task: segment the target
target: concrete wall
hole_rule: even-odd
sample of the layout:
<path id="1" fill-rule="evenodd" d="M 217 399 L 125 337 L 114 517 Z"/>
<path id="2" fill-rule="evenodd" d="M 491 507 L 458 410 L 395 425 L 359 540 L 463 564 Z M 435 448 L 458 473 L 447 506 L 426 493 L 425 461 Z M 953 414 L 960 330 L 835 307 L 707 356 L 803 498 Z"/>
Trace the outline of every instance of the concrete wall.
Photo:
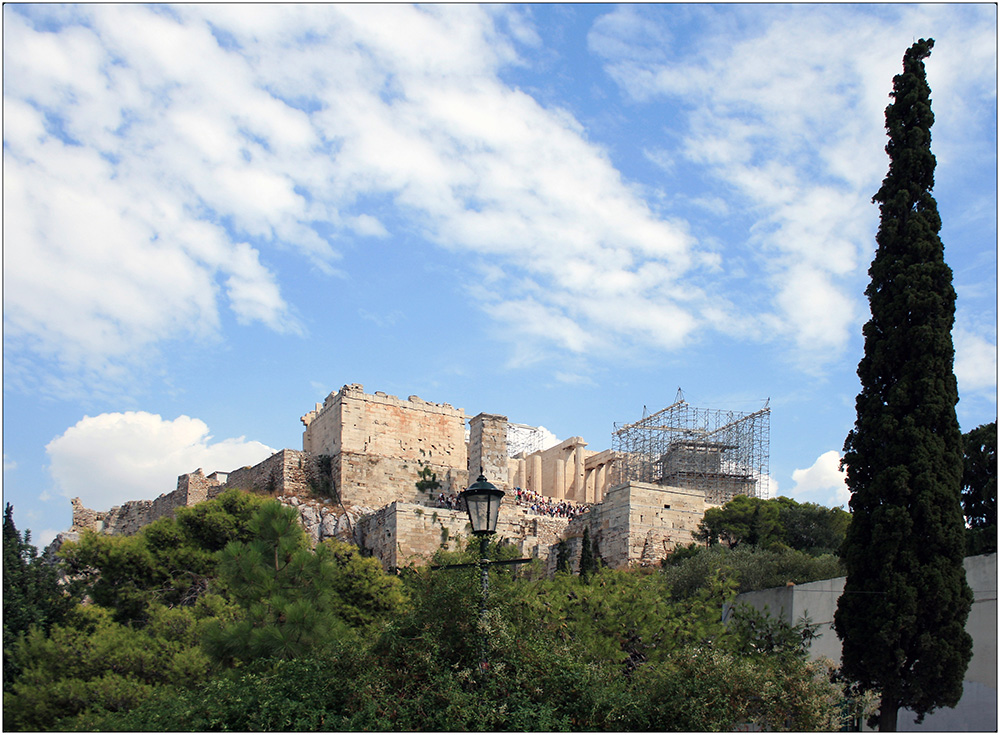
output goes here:
<path id="1" fill-rule="evenodd" d="M 922 724 L 916 726 L 912 712 L 901 710 L 897 719 L 898 731 L 997 731 L 997 576 L 996 553 L 965 558 L 964 563 L 968 582 L 974 593 L 974 602 L 965 628 L 973 638 L 973 655 L 965 676 L 963 697 L 955 708 L 942 708 L 926 716 Z M 842 645 L 831 627 L 838 600 L 844 589 L 845 577 L 840 577 L 811 583 L 739 594 L 734 603 L 746 603 L 794 625 L 804 614 L 820 625 L 820 637 L 810 646 L 810 658 L 825 656 L 839 665 Z"/>

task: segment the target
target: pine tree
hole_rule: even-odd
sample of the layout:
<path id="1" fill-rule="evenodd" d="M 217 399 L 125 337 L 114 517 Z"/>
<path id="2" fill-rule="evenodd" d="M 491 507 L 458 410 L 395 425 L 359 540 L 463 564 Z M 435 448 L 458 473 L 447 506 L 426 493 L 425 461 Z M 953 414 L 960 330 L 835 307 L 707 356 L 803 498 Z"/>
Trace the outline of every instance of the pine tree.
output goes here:
<path id="1" fill-rule="evenodd" d="M 960 495 L 963 467 L 963 443 L 954 408 L 958 399 L 951 334 L 956 297 L 938 233 L 942 224 L 932 195 L 935 161 L 930 149 L 932 116 L 923 60 L 929 56 L 934 41 L 921 39 L 904 54 L 903 73 L 893 79 L 892 103 L 886 109 L 890 170 L 872 201 L 879 203 L 881 218 L 868 289 L 871 317 L 864 328 L 865 352 L 858 369 L 862 389 L 856 400 L 857 420 L 846 441 L 844 458 L 853 514 L 842 551 L 848 578 L 835 615 L 835 628 L 843 642 L 842 673 L 862 688 L 880 692 L 879 730 L 895 730 L 899 708 L 913 709 L 919 720 L 939 706 L 955 706 L 962 695 L 963 676 L 971 656 L 971 639 L 964 628 L 973 597 L 963 570 L 964 542 Z"/>
<path id="2" fill-rule="evenodd" d="M 12 504 L 6 503 L 3 521 L 3 634 L 4 688 L 12 683 L 18 672 L 8 656 L 8 652 L 15 640 L 33 626 L 39 627 L 43 632 L 62 620 L 75 602 L 59 585 L 56 567 L 38 555 L 36 547 L 31 544 L 30 531 L 20 532 L 14 522 Z"/>

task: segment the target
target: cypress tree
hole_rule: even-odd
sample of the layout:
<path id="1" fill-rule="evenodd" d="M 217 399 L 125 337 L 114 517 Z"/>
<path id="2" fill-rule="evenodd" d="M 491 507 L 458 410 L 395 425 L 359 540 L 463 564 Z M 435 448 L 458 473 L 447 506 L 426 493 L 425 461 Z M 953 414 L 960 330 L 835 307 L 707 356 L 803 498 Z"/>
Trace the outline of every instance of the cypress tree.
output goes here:
<path id="1" fill-rule="evenodd" d="M 971 656 L 971 639 L 964 627 L 973 599 L 964 574 L 963 514 L 960 499 L 963 468 L 963 442 L 954 407 L 958 400 L 951 329 L 954 321 L 955 293 L 939 236 L 941 222 L 932 193 L 935 162 L 930 147 L 933 118 L 923 60 L 929 56 L 934 42 L 922 39 L 906 50 L 902 74 L 893 77 L 892 103 L 885 109 L 890 168 L 873 201 L 879 204 L 881 218 L 868 289 L 871 318 L 864 327 L 865 351 L 858 368 L 862 389 L 856 400 L 857 419 L 845 442 L 843 464 L 846 468 L 852 515 L 842 552 L 848 575 L 835 617 L 835 628 L 843 643 L 842 672 L 849 681 L 880 694 L 879 729 L 894 731 L 899 708 L 913 709 L 919 722 L 937 707 L 956 705 L 963 692 L 963 676 Z"/>

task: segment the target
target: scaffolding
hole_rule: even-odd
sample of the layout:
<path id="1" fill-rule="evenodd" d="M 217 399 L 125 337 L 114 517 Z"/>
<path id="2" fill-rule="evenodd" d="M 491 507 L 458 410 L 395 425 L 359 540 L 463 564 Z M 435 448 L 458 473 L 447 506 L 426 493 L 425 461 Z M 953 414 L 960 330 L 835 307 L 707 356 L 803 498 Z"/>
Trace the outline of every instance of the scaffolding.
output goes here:
<path id="1" fill-rule="evenodd" d="M 616 422 L 611 445 L 618 456 L 613 469 L 613 485 L 635 481 L 703 491 L 709 503 L 722 504 L 739 494 L 768 499 L 770 411 L 767 400 L 761 410 L 747 414 L 731 411 L 693 408 L 684 399 L 680 389 L 672 405 L 647 416 L 644 406 L 642 420 L 619 426 Z"/>
<path id="2" fill-rule="evenodd" d="M 527 425 L 507 422 L 507 451 L 508 457 L 516 457 L 521 453 L 531 454 L 544 448 L 546 433 L 539 428 Z"/>

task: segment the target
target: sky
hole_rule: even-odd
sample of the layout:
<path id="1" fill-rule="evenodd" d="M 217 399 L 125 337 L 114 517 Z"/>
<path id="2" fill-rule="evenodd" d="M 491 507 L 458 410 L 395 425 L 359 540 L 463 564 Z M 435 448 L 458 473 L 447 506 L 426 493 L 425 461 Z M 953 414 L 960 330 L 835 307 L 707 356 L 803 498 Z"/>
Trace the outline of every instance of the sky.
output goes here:
<path id="1" fill-rule="evenodd" d="M 679 388 L 691 406 L 748 413 L 770 406 L 770 493 L 833 507 L 848 503 L 838 459 L 854 421 L 868 277 L 879 213 L 871 200 L 887 170 L 884 110 L 905 50 L 919 37 L 937 40 L 926 66 L 934 113 L 935 194 L 958 299 L 954 336 L 962 431 L 996 419 L 997 247 L 997 7 L 977 4 L 717 5 L 3 5 L 3 495 L 38 546 L 70 527 L 72 497 L 97 510 L 171 491 L 182 473 L 235 470 L 283 448 L 301 449 L 302 415 L 345 384 L 490 413 L 608 450 L 614 428 L 672 404 Z"/>

